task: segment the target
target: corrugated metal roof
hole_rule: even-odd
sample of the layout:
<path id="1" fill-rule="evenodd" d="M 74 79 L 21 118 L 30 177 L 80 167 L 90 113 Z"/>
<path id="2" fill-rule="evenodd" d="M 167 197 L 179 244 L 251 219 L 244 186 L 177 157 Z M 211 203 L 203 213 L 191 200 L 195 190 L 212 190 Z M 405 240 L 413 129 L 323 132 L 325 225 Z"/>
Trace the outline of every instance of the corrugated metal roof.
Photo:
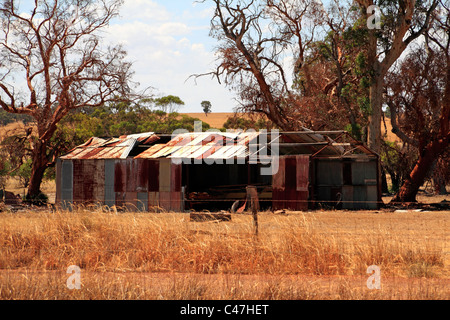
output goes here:
<path id="1" fill-rule="evenodd" d="M 160 139 L 152 131 L 147 133 L 137 134 L 115 138 L 103 139 L 94 137 L 90 139 L 84 144 L 77 147 L 61 158 L 62 160 L 83 159 L 126 159 L 134 148 L 138 145 L 149 145 Z"/>
<path id="2" fill-rule="evenodd" d="M 175 137 L 169 142 L 162 147 L 152 147 L 135 158 L 142 158 L 153 159 L 167 157 L 167 158 L 190 159 L 222 159 L 224 160 L 239 157 L 245 157 L 248 153 L 248 144 L 260 135 L 256 132 L 238 132 L 234 133 L 212 132 L 202 132 L 200 133 L 187 133 L 181 134 Z"/>
<path id="3" fill-rule="evenodd" d="M 308 130 L 297 132 L 282 132 L 274 136 L 270 133 L 250 131 L 246 132 L 203 132 L 185 133 L 175 136 L 168 143 L 151 145 L 161 138 L 151 132 L 140 134 L 136 134 L 107 139 L 97 138 L 91 138 L 84 144 L 77 147 L 60 159 L 64 160 L 73 159 L 125 159 L 129 157 L 134 157 L 138 159 L 156 159 L 161 158 L 225 160 L 235 158 L 245 158 L 259 155 L 253 161 L 257 158 L 270 160 L 275 143 L 279 142 L 277 155 L 294 155 L 305 154 L 327 156 L 347 156 L 358 151 L 368 155 L 375 154 L 358 142 L 351 139 L 345 131 L 316 132 Z M 151 146 L 146 150 L 135 148 L 139 145 Z"/>
<path id="4" fill-rule="evenodd" d="M 344 152 L 343 148 L 337 147 L 330 145 L 322 145 L 320 144 L 332 142 L 328 137 L 314 132 L 307 132 L 309 131 L 299 133 L 293 132 L 283 133 L 283 140 L 288 142 L 310 144 L 310 145 L 291 147 L 284 147 L 280 144 L 281 152 L 285 151 L 289 154 L 313 154 L 320 151 L 322 155 L 340 155 Z"/>
<path id="5" fill-rule="evenodd" d="M 369 156 L 377 156 L 377 154 L 363 145 L 360 141 L 355 140 L 347 131 L 313 131 L 306 129 L 302 131 L 294 132 L 281 132 L 282 140 L 279 146 L 280 148 L 280 154 L 292 155 L 297 154 L 311 154 L 315 156 L 322 156 L 329 157 L 338 156 L 338 157 L 362 154 Z"/>

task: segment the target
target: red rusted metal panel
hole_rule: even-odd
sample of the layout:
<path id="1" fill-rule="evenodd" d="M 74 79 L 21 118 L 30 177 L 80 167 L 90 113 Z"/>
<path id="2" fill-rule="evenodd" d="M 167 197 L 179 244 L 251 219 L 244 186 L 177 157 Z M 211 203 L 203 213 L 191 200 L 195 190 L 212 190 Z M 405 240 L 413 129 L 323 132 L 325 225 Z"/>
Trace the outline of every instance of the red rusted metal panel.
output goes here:
<path id="1" fill-rule="evenodd" d="M 284 202 L 285 196 L 284 197 L 285 192 L 286 191 L 278 189 L 273 189 L 272 196 L 272 204 L 273 210 L 280 210 L 285 208 L 285 200 Z"/>
<path id="2" fill-rule="evenodd" d="M 138 138 L 137 140 L 141 143 L 145 145 L 149 145 L 154 143 L 161 139 L 156 135 L 151 135 L 153 136 L 147 137 Z"/>
<path id="3" fill-rule="evenodd" d="M 297 210 L 297 193 L 296 189 L 297 185 L 296 162 L 296 159 L 294 155 L 294 157 L 285 157 L 285 190 L 284 195 L 285 205 L 285 209 L 293 210 Z"/>
<path id="4" fill-rule="evenodd" d="M 286 157 L 285 160 L 285 189 L 288 190 L 296 190 L 297 183 L 296 162 L 296 158 L 295 156 L 293 157 Z"/>
<path id="5" fill-rule="evenodd" d="M 159 192 L 159 175 L 160 169 L 159 164 L 159 160 L 144 160 L 147 162 L 148 168 L 148 176 L 147 174 L 148 180 L 148 191 L 151 192 Z"/>
<path id="6" fill-rule="evenodd" d="M 148 192 L 149 180 L 149 164 L 147 160 L 143 159 L 136 159 L 135 162 L 136 162 L 137 172 L 135 173 L 137 177 L 136 186 L 137 187 L 136 191 L 142 193 Z"/>
<path id="7" fill-rule="evenodd" d="M 177 193 L 181 192 L 181 187 L 182 179 L 181 174 L 182 176 L 182 165 L 180 164 L 173 164 L 172 162 L 171 167 L 171 191 L 175 193 Z"/>
<path id="8" fill-rule="evenodd" d="M 284 157 L 280 157 L 278 173 L 273 176 L 273 192 L 272 196 L 273 200 L 273 206 L 274 210 L 286 209 L 299 211 L 308 209 L 308 200 L 309 194 L 307 189 L 309 182 L 309 157 L 297 156 L 288 156 Z"/>
<path id="9" fill-rule="evenodd" d="M 287 209 L 299 211 L 304 211 L 308 210 L 309 205 L 308 202 L 308 192 L 303 191 L 289 190 L 287 196 L 285 197 L 289 199 L 287 201 L 286 199 Z"/>
<path id="10" fill-rule="evenodd" d="M 285 208 L 285 201 L 284 203 L 285 197 L 285 157 L 279 157 L 279 166 L 278 171 L 273 175 L 272 188 L 273 186 L 272 199 L 272 206 L 274 210 L 279 210 Z"/>
<path id="11" fill-rule="evenodd" d="M 124 205 L 127 210 L 132 211 L 137 211 L 137 205 L 138 197 L 137 192 L 126 192 L 125 195 Z"/>
<path id="12" fill-rule="evenodd" d="M 96 170 L 95 165 L 95 161 L 93 160 L 84 160 L 83 162 L 82 160 L 83 182 L 83 190 L 82 199 L 84 205 L 92 203 L 94 196 L 95 171 Z"/>
<path id="13" fill-rule="evenodd" d="M 148 203 L 149 208 L 154 207 L 159 207 L 160 203 L 159 202 L 159 192 L 149 192 L 148 195 L 149 196 Z"/>
<path id="14" fill-rule="evenodd" d="M 306 155 L 304 156 L 296 156 L 296 161 L 297 161 L 296 165 L 297 175 L 297 191 L 301 191 L 306 192 L 309 190 L 309 184 L 310 176 L 309 178 L 310 166 L 310 157 Z"/>
<path id="15" fill-rule="evenodd" d="M 181 212 L 182 210 L 181 206 L 182 202 L 181 203 L 182 198 L 181 196 L 181 192 L 171 192 L 171 197 L 170 202 L 171 200 L 171 204 L 170 206 L 172 211 L 177 212 Z"/>
<path id="16" fill-rule="evenodd" d="M 122 208 L 125 207 L 126 193 L 124 192 L 116 192 L 115 197 L 115 201 L 116 205 L 118 208 Z"/>
<path id="17" fill-rule="evenodd" d="M 84 198 L 84 184 L 83 163 L 85 163 L 81 160 L 73 160 L 73 200 L 74 204 L 80 204 L 83 202 Z"/>
<path id="18" fill-rule="evenodd" d="M 272 183 L 273 189 L 276 189 L 280 191 L 285 189 L 285 159 L 284 157 L 280 157 L 279 160 L 279 165 L 278 172 L 277 172 L 273 175 L 273 179 Z"/>
<path id="19" fill-rule="evenodd" d="M 93 167 L 94 173 L 92 176 L 93 191 L 93 195 L 92 199 L 94 203 L 102 205 L 104 204 L 105 194 L 105 161 L 103 160 L 93 160 Z"/>
<path id="20" fill-rule="evenodd" d="M 129 192 L 136 192 L 137 188 L 137 164 L 135 159 L 127 159 L 126 162 L 126 191 Z"/>
<path id="21" fill-rule="evenodd" d="M 117 193 L 121 193 L 126 191 L 126 180 L 127 182 L 126 176 L 127 170 L 126 165 L 126 161 L 121 160 L 117 160 L 115 164 L 115 168 L 114 187 L 114 191 Z"/>
<path id="22" fill-rule="evenodd" d="M 292 182 L 289 178 L 289 187 L 287 184 L 285 189 L 289 191 L 286 197 L 289 203 L 289 209 L 293 210 L 302 211 L 308 209 L 308 200 L 309 192 L 308 194 L 309 176 L 309 157 L 305 156 L 295 156 L 289 159 L 289 168 L 286 169 L 286 176 L 293 176 Z"/>
<path id="23" fill-rule="evenodd" d="M 159 206 L 165 210 L 168 211 L 172 210 L 171 203 L 171 197 L 172 193 L 170 192 L 159 192 Z"/>
<path id="24" fill-rule="evenodd" d="M 94 160 L 77 160 L 73 160 L 74 167 L 73 171 L 74 181 L 74 191 L 73 193 L 74 203 L 86 205 L 95 202 L 103 202 L 104 196 L 104 175 L 102 175 L 104 168 L 101 162 Z M 97 171 L 101 169 L 101 173 Z"/>

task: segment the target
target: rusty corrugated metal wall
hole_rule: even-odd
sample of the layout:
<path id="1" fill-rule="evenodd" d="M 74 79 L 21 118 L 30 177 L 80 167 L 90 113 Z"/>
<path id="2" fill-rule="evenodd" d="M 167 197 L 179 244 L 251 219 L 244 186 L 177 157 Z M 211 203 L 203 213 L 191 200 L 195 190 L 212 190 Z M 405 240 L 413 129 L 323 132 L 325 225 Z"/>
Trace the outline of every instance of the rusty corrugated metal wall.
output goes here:
<path id="1" fill-rule="evenodd" d="M 309 156 L 281 156 L 279 163 L 279 172 L 273 176 L 272 185 L 272 201 L 274 210 L 287 209 L 304 211 L 315 207 L 319 204 L 345 209 L 368 210 L 374 210 L 378 209 L 377 159 L 366 160 L 360 159 L 315 159 L 311 161 Z M 309 169 L 313 165 L 312 170 Z"/>
<path id="2" fill-rule="evenodd" d="M 112 160 L 104 160 L 105 174 L 104 195 L 105 193 L 105 206 L 109 207 L 113 207 L 114 206 L 116 202 L 115 187 L 115 160 L 110 159 Z"/>
<path id="3" fill-rule="evenodd" d="M 147 211 L 154 207 L 159 207 L 168 211 L 180 211 L 184 210 L 182 203 L 183 197 L 181 183 L 181 165 L 172 163 L 170 159 L 155 160 L 151 159 L 134 159 L 130 158 L 125 160 L 71 160 L 57 161 L 57 203 L 65 209 L 70 209 L 71 205 L 104 205 L 110 207 L 116 206 L 125 208 L 132 211 Z"/>
<path id="4" fill-rule="evenodd" d="M 58 160 L 56 166 L 56 184 L 57 188 L 56 197 L 56 203 L 61 205 L 64 210 L 70 209 L 73 203 L 73 165 L 72 161 L 64 161 Z"/>
<path id="5" fill-rule="evenodd" d="M 73 189 L 72 198 L 75 205 L 103 204 L 105 200 L 105 164 L 104 160 L 72 160 L 73 168 Z"/>
<path id="6" fill-rule="evenodd" d="M 273 176 L 272 195 L 273 210 L 285 209 L 302 211 L 308 209 L 309 188 L 309 169 L 310 157 L 306 155 L 298 155 L 296 156 L 283 156 L 279 158 L 279 171 Z"/>
<path id="7" fill-rule="evenodd" d="M 314 178 L 312 179 L 314 186 L 314 199 L 316 203 L 328 206 L 351 210 L 354 209 L 358 210 L 363 209 L 374 210 L 378 209 L 378 197 L 377 166 L 378 164 L 376 159 L 358 159 L 354 158 L 342 159 L 323 159 L 315 159 L 314 164 Z"/>

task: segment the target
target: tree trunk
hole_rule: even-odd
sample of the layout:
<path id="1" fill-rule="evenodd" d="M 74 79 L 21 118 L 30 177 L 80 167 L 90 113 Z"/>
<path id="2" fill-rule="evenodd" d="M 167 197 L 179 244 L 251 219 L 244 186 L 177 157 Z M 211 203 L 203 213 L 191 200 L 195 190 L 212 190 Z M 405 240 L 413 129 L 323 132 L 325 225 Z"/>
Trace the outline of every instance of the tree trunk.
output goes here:
<path id="1" fill-rule="evenodd" d="M 437 195 L 445 195 L 447 194 L 446 190 L 446 186 L 445 173 L 443 172 L 446 165 L 445 163 L 441 164 L 441 160 L 437 159 L 434 164 L 432 169 L 433 171 L 432 178 L 434 186 L 434 194 Z"/>
<path id="2" fill-rule="evenodd" d="M 413 170 L 410 175 L 407 179 L 391 202 L 416 202 L 416 196 L 420 188 L 423 184 L 428 173 L 432 167 L 434 163 L 436 158 L 448 147 L 449 143 L 449 138 L 447 135 L 446 137 L 437 141 L 432 142 L 426 146 L 424 151 L 421 154 Z"/>
<path id="3" fill-rule="evenodd" d="M 394 192 L 398 192 L 399 190 L 401 181 L 400 180 L 400 174 L 398 174 L 395 172 L 390 172 L 391 180 L 391 190 Z"/>
<path id="4" fill-rule="evenodd" d="M 433 178 L 433 180 L 435 189 L 434 192 L 435 195 L 447 195 L 445 179 L 442 176 L 438 175 Z"/>
<path id="5" fill-rule="evenodd" d="M 369 118 L 368 131 L 368 137 L 367 142 L 369 148 L 378 154 L 380 154 L 381 148 L 381 129 L 382 113 L 383 91 L 383 84 L 384 80 L 383 77 L 379 76 L 374 81 L 370 89 L 370 106 L 371 110 Z"/>
<path id="6" fill-rule="evenodd" d="M 40 189 L 44 174 L 48 166 L 48 160 L 46 156 L 47 148 L 46 144 L 39 141 L 37 142 L 33 151 L 32 158 L 32 169 L 27 194 L 27 200 L 31 200 L 35 199 L 41 193 Z"/>
<path id="7" fill-rule="evenodd" d="M 382 167 L 382 193 L 388 193 L 389 191 L 388 185 L 387 182 L 386 172 Z"/>

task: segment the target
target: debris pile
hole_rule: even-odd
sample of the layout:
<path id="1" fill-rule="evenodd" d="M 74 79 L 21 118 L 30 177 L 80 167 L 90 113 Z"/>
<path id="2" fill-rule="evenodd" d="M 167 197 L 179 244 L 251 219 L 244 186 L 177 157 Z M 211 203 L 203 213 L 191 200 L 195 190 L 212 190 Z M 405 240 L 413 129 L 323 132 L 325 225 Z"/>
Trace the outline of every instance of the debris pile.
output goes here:
<path id="1" fill-rule="evenodd" d="M 450 211 L 450 201 L 444 200 L 438 203 L 422 203 L 418 202 L 410 203 L 393 203 L 395 204 L 390 203 L 386 205 L 385 204 L 386 208 L 396 212 L 416 212 L 439 211 Z"/>
<path id="2" fill-rule="evenodd" d="M 0 190 L 0 212 L 8 210 L 13 211 L 19 207 L 22 207 L 23 205 L 20 195 L 15 195 L 14 193 L 2 190 Z"/>

